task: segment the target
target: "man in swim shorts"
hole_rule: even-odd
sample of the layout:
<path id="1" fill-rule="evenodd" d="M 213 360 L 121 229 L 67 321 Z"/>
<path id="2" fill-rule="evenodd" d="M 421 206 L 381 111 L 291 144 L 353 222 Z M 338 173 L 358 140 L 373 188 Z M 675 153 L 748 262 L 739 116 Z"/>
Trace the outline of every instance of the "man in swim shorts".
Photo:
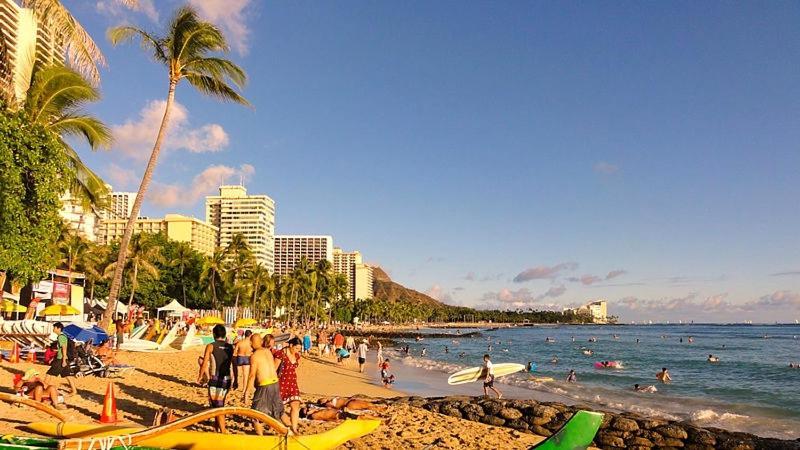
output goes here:
<path id="1" fill-rule="evenodd" d="M 359 368 L 359 372 L 363 373 L 367 355 L 368 349 L 368 341 L 364 338 L 358 346 L 357 352 Z"/>
<path id="2" fill-rule="evenodd" d="M 209 402 L 212 408 L 224 407 L 228 392 L 232 386 L 234 390 L 238 387 L 238 375 L 233 369 L 233 346 L 226 341 L 226 329 L 222 324 L 216 324 L 213 329 L 214 342 L 207 345 L 202 360 L 198 377 L 198 384 L 207 381 Z M 224 416 L 216 417 L 217 430 L 222 433 L 227 433 Z"/>
<path id="3" fill-rule="evenodd" d="M 669 373 L 667 368 L 662 368 L 661 372 L 656 373 L 656 378 L 661 382 L 665 384 L 667 384 L 671 382 L 671 377 Z"/>
<path id="4" fill-rule="evenodd" d="M 243 401 L 247 403 L 247 396 L 250 385 L 255 387 L 252 403 L 252 409 L 262 412 L 276 419 L 282 420 L 284 424 L 289 425 L 289 418 L 284 412 L 284 407 L 281 399 L 277 373 L 277 366 L 270 349 L 263 346 L 263 338 L 258 334 L 253 334 L 251 338 L 251 345 L 254 350 L 250 359 L 251 365 L 248 382 L 245 386 Z M 257 419 L 254 423 L 255 431 L 259 436 L 263 435 L 263 424 Z"/>
<path id="5" fill-rule="evenodd" d="M 245 381 L 249 379 L 250 364 L 250 360 L 253 350 L 251 343 L 251 339 L 252 331 L 247 329 L 244 333 L 244 337 L 235 345 L 233 358 L 235 370 L 237 371 L 237 376 L 241 379 Z"/>
<path id="6" fill-rule="evenodd" d="M 483 368 L 482 372 L 481 377 L 484 381 L 483 386 L 484 396 L 488 397 L 488 390 L 491 389 L 497 396 L 497 398 L 502 398 L 502 394 L 499 390 L 495 388 L 493 384 L 495 378 L 493 370 L 493 365 L 490 360 L 490 354 L 485 354 L 483 358 Z"/>

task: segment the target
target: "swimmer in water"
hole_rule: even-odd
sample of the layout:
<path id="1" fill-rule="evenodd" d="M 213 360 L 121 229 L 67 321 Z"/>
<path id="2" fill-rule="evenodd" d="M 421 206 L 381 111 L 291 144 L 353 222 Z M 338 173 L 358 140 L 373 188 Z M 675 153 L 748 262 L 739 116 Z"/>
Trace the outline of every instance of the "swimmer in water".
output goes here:
<path id="1" fill-rule="evenodd" d="M 720 361 L 719 357 L 714 356 L 711 354 L 709 354 L 707 360 L 708 362 L 715 363 Z"/>
<path id="2" fill-rule="evenodd" d="M 558 355 L 554 355 L 550 362 L 553 364 L 557 364 L 559 361 L 559 360 L 557 356 Z"/>
<path id="3" fill-rule="evenodd" d="M 445 354 L 448 354 L 449 353 L 449 349 L 448 346 L 445 346 L 444 349 Z"/>
<path id="4" fill-rule="evenodd" d="M 657 388 L 656 387 L 652 385 L 646 386 L 641 386 L 638 384 L 634 384 L 634 391 L 639 392 L 652 393 L 657 392 Z"/>
<path id="5" fill-rule="evenodd" d="M 639 344 L 640 343 L 640 339 L 638 337 L 636 340 L 636 344 Z"/>
<path id="6" fill-rule="evenodd" d="M 574 369 L 571 369 L 566 379 L 567 382 L 572 383 L 576 383 L 577 381 L 577 377 Z"/>
<path id="7" fill-rule="evenodd" d="M 656 378 L 661 382 L 665 384 L 667 384 L 671 382 L 671 377 L 666 367 L 663 367 L 661 371 L 656 374 Z"/>

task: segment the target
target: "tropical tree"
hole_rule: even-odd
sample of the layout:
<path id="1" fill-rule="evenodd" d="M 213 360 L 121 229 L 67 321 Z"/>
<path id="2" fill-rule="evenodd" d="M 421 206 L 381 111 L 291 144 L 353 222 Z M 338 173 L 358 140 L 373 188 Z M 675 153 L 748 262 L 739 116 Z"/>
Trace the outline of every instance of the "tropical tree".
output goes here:
<path id="1" fill-rule="evenodd" d="M 101 324 L 107 327 L 112 318 L 111 312 L 116 303 L 122 281 L 122 272 L 136 220 L 148 187 L 150 183 L 167 130 L 175 100 L 175 91 L 179 83 L 184 79 L 201 92 L 219 99 L 246 105 L 249 104 L 230 83 L 241 89 L 246 81 L 246 76 L 243 70 L 229 60 L 211 55 L 216 52 L 228 53 L 229 47 L 221 31 L 211 23 L 200 20 L 195 10 L 189 7 L 181 7 L 176 13 L 169 25 L 166 34 L 162 36 L 154 35 L 133 26 L 122 26 L 110 29 L 108 35 L 114 45 L 137 38 L 145 49 L 151 52 L 153 59 L 167 68 L 168 76 L 168 89 L 165 109 L 152 152 L 143 175 L 127 226 L 121 242 L 116 268 L 109 293 L 109 306 L 103 317 Z"/>
<path id="2" fill-rule="evenodd" d="M 179 242 L 176 248 L 176 251 L 168 263 L 174 267 L 179 267 L 182 292 L 183 305 L 187 305 L 185 274 L 186 269 L 194 260 L 195 252 L 187 242 Z"/>
<path id="3" fill-rule="evenodd" d="M 131 241 L 130 256 L 128 262 L 131 285 L 130 296 L 128 302 L 128 308 L 132 305 L 138 284 L 139 274 L 140 270 L 144 273 L 154 278 L 159 278 L 159 271 L 155 264 L 159 260 L 161 259 L 160 248 L 151 234 L 145 233 L 137 233 Z M 109 265 L 106 270 L 106 275 L 109 276 L 116 272 L 119 259 Z M 112 315 L 115 311 L 116 305 L 107 304 L 107 311 L 112 309 Z"/>
<path id="4" fill-rule="evenodd" d="M 59 251 L 61 255 L 60 265 L 65 268 L 69 273 L 68 277 L 69 283 L 72 283 L 72 273 L 84 258 L 89 248 L 89 242 L 76 233 L 71 232 L 66 235 L 64 240 L 61 240 L 58 244 Z"/>
<path id="5" fill-rule="evenodd" d="M 205 258 L 203 269 L 200 278 L 202 283 L 207 283 L 212 296 L 212 302 L 213 308 L 217 308 L 219 305 L 217 287 L 223 283 L 222 275 L 227 269 L 226 252 L 218 247 L 213 253 L 213 254 Z"/>
<path id="6" fill-rule="evenodd" d="M 264 307 L 263 303 L 259 302 L 262 297 L 263 292 L 269 289 L 271 281 L 272 280 L 268 271 L 262 264 L 254 263 L 244 275 L 245 280 L 252 294 L 251 305 L 255 311 L 259 313 L 258 315 L 260 318 L 260 312 Z"/>
<path id="7" fill-rule="evenodd" d="M 332 323 L 334 309 L 338 303 L 340 303 L 347 297 L 349 290 L 349 284 L 346 275 L 341 273 L 337 273 L 332 278 L 330 295 L 329 300 L 331 304 L 329 310 L 329 324 Z"/>
<path id="8" fill-rule="evenodd" d="M 105 268 L 109 263 L 110 251 L 110 247 L 106 245 L 90 244 L 88 249 L 83 255 L 80 264 L 88 282 L 90 286 L 89 296 L 90 300 L 94 300 L 94 294 L 96 285 L 103 277 Z"/>
<path id="9" fill-rule="evenodd" d="M 314 269 L 316 274 L 316 282 L 314 316 L 315 327 L 319 322 L 320 303 L 322 299 L 329 300 L 332 292 L 332 284 L 334 277 L 332 270 L 332 265 L 330 261 L 326 259 L 321 259 L 316 264 Z"/>
<path id="10" fill-rule="evenodd" d="M 255 263 L 255 260 L 246 238 L 240 233 L 233 235 L 230 243 L 226 248 L 226 252 L 228 259 L 228 269 L 225 274 L 226 280 L 235 296 L 234 306 L 238 312 L 239 301 L 242 294 L 246 287 L 244 282 L 245 275 L 252 267 Z"/>

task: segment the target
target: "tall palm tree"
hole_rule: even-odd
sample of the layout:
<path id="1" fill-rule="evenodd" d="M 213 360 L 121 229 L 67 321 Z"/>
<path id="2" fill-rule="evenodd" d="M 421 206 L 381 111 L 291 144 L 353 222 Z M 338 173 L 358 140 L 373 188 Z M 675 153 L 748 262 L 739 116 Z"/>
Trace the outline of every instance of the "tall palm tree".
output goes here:
<path id="1" fill-rule="evenodd" d="M 326 259 L 321 259 L 316 264 L 314 268 L 317 278 L 316 282 L 315 297 L 314 320 L 315 326 L 318 325 L 319 320 L 320 300 L 324 298 L 329 299 L 331 291 L 333 275 L 332 270 L 332 265 L 330 261 Z"/>
<path id="2" fill-rule="evenodd" d="M 255 262 L 245 274 L 245 278 L 252 292 L 252 298 L 251 305 L 254 310 L 259 313 L 258 316 L 260 315 L 263 305 L 259 306 L 258 301 L 264 291 L 268 290 L 271 278 L 266 268 L 260 264 L 256 263 Z"/>
<path id="3" fill-rule="evenodd" d="M 336 273 L 332 280 L 332 285 L 330 301 L 331 301 L 331 307 L 329 310 L 329 324 L 332 323 L 332 313 L 335 304 L 341 302 L 347 295 L 349 291 L 349 284 L 346 275 L 341 273 Z"/>
<path id="4" fill-rule="evenodd" d="M 226 252 L 229 262 L 226 274 L 226 279 L 235 295 L 235 299 L 234 306 L 238 314 L 239 299 L 245 287 L 242 282 L 247 272 L 254 265 L 255 261 L 252 252 L 246 239 L 242 233 L 233 234 L 230 244 L 226 247 Z"/>
<path id="5" fill-rule="evenodd" d="M 128 302 L 128 308 L 132 305 L 136 290 L 138 286 L 138 279 L 140 270 L 156 279 L 159 275 L 159 271 L 155 264 L 161 261 L 160 247 L 152 235 L 148 233 L 137 233 L 131 241 L 130 257 L 128 261 L 131 283 L 131 290 Z M 119 260 L 109 265 L 106 269 L 107 276 L 117 272 Z M 114 313 L 116 308 L 116 304 L 112 305 L 108 303 L 106 313 L 110 310 Z"/>
<path id="6" fill-rule="evenodd" d="M 212 294 L 212 304 L 215 309 L 219 306 L 218 297 L 217 286 L 222 283 L 222 275 L 227 269 L 226 253 L 219 247 L 214 250 L 213 254 L 205 258 L 202 272 L 200 278 L 202 282 L 208 283 L 210 289 Z"/>
<path id="7" fill-rule="evenodd" d="M 151 52 L 155 61 L 164 65 L 168 72 L 168 90 L 165 110 L 152 152 L 142 178 L 127 226 L 121 242 L 116 270 L 111 284 L 109 296 L 109 307 L 103 317 L 102 326 L 108 326 L 112 317 L 110 311 L 117 300 L 122 280 L 122 270 L 137 217 L 154 171 L 166 132 L 175 100 L 175 91 L 180 81 L 185 80 L 201 92 L 222 100 L 248 105 L 248 103 L 229 83 L 241 88 L 246 83 L 245 72 L 230 60 L 209 55 L 215 52 L 229 52 L 229 47 L 221 31 L 211 23 L 200 20 L 195 10 L 189 7 L 181 7 L 176 13 L 169 25 L 166 34 L 162 36 L 153 35 L 134 26 L 122 26 L 111 29 L 108 33 L 111 42 L 115 45 L 138 37 L 143 47 Z"/>
<path id="8" fill-rule="evenodd" d="M 72 273 L 77 267 L 79 263 L 83 260 L 84 256 L 89 249 L 88 241 L 87 241 L 76 233 L 69 233 L 64 237 L 66 238 L 58 243 L 59 250 L 61 254 L 61 263 L 69 273 L 68 277 L 70 285 L 72 282 Z"/>
<path id="9" fill-rule="evenodd" d="M 179 242 L 176 248 L 176 252 L 169 262 L 170 266 L 179 268 L 182 290 L 183 305 L 185 306 L 187 301 L 186 296 L 186 289 L 184 276 L 186 268 L 192 264 L 195 252 L 187 242 Z"/>
<path id="10" fill-rule="evenodd" d="M 110 247 L 106 245 L 91 244 L 89 250 L 84 253 L 83 259 L 80 264 L 86 276 L 86 280 L 90 285 L 90 290 L 89 299 L 93 301 L 95 285 L 98 281 L 103 278 L 103 269 L 107 267 L 110 254 Z"/>

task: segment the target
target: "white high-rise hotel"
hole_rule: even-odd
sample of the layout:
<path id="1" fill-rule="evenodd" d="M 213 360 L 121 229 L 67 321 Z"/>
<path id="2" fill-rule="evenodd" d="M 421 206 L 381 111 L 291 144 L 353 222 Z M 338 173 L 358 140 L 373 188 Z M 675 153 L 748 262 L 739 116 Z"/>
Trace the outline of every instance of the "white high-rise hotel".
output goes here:
<path id="1" fill-rule="evenodd" d="M 333 240 L 332 236 L 326 235 L 279 235 L 275 237 L 275 273 L 283 276 L 291 273 L 294 269 L 297 263 L 304 257 L 312 264 L 324 259 L 333 263 Z"/>
<path id="2" fill-rule="evenodd" d="M 272 274 L 275 269 L 274 240 L 275 224 L 275 202 L 266 195 L 248 195 L 244 186 L 238 185 L 220 186 L 218 196 L 206 196 L 206 223 L 218 228 L 217 246 L 225 248 L 230 242 L 235 234 L 242 234 L 248 243 L 257 261 L 261 264 Z"/>
<path id="3" fill-rule="evenodd" d="M 106 219 L 127 219 L 130 217 L 135 200 L 138 194 L 134 192 L 110 192 L 110 200 L 106 210 L 104 211 Z"/>
<path id="4" fill-rule="evenodd" d="M 374 280 L 372 267 L 363 263 L 361 254 L 357 251 L 349 252 L 345 252 L 340 248 L 337 247 L 333 249 L 333 266 L 334 272 L 343 274 L 347 277 L 349 288 L 348 298 L 353 299 L 369 299 L 373 297 L 373 286 Z"/>

